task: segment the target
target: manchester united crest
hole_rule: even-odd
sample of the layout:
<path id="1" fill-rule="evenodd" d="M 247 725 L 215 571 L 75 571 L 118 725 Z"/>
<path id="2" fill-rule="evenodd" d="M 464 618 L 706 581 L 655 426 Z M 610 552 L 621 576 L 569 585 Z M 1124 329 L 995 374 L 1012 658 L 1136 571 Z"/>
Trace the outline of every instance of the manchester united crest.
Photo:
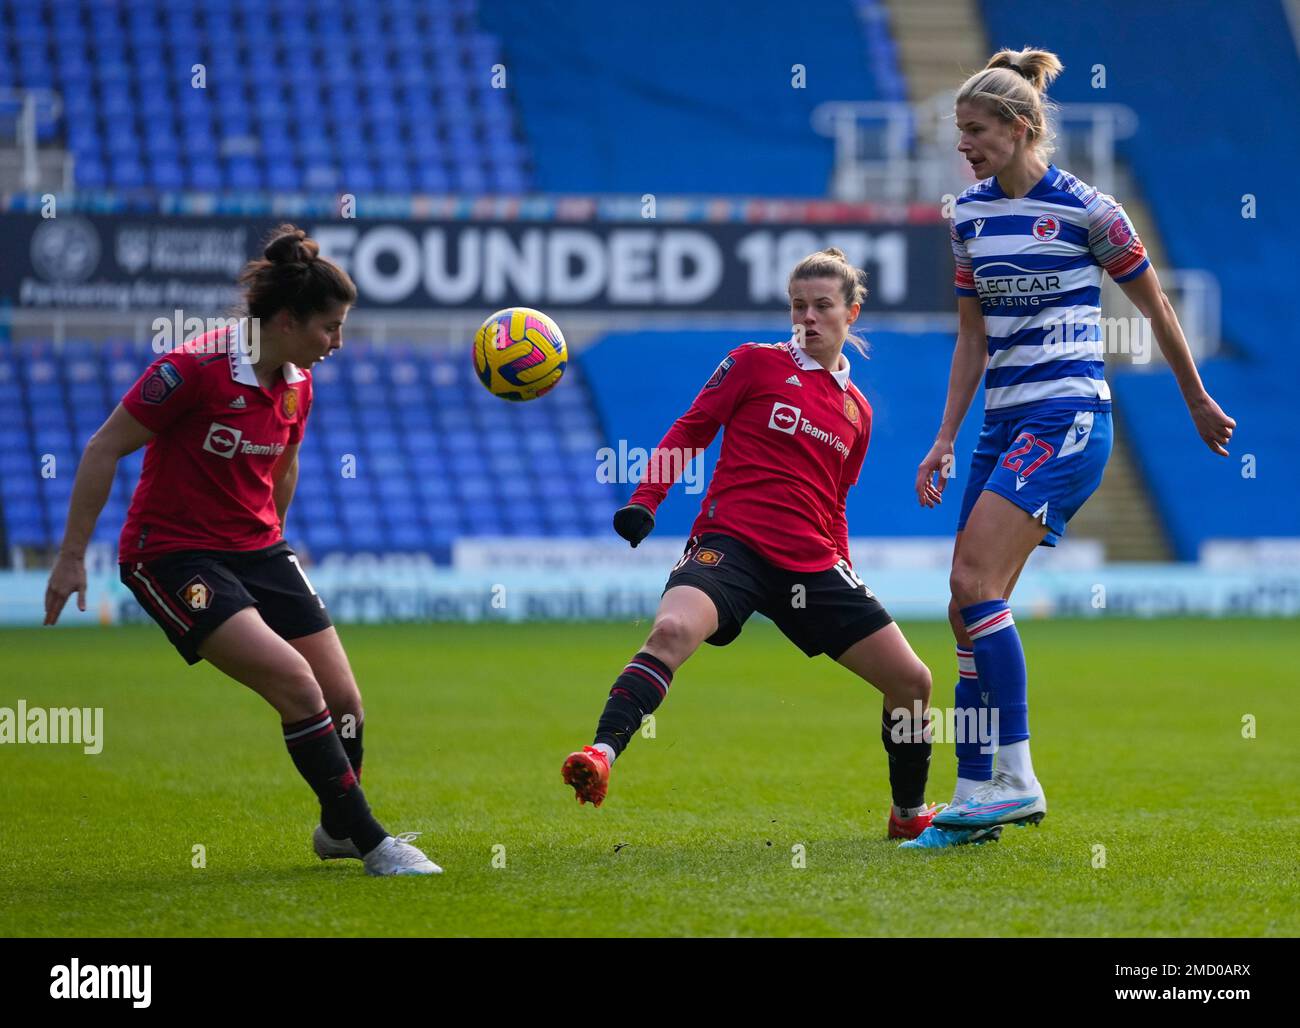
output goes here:
<path id="1" fill-rule="evenodd" d="M 178 590 L 178 595 L 189 609 L 196 612 L 207 610 L 211 603 L 214 593 L 206 581 L 200 576 L 195 576 Z"/>
<path id="2" fill-rule="evenodd" d="M 298 394 L 296 390 L 291 388 L 282 394 L 282 399 L 281 404 L 284 417 L 288 419 L 293 419 L 296 415 L 298 408 Z"/>
<path id="3" fill-rule="evenodd" d="M 852 424 L 857 425 L 860 421 L 860 412 L 858 406 L 855 401 L 849 393 L 845 391 L 843 411 L 846 417 Z"/>
<path id="4" fill-rule="evenodd" d="M 708 566 L 714 566 L 720 563 L 723 559 L 724 555 L 719 551 L 712 549 L 699 547 L 693 555 L 694 560 L 699 563 Z"/>

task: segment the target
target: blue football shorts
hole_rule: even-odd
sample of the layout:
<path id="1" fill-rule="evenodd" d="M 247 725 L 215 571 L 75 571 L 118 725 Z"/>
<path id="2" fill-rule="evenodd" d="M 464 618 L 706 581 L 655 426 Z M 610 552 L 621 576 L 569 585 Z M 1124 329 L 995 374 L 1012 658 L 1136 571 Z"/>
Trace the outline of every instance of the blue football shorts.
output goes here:
<path id="1" fill-rule="evenodd" d="M 992 490 L 1046 524 L 1048 531 L 1041 545 L 1054 546 L 1063 534 L 1067 523 L 1098 487 L 1113 445 L 1112 425 L 1110 412 L 1051 410 L 1021 417 L 985 423 L 972 458 L 958 521 L 958 531 L 962 531 L 982 491 Z"/>

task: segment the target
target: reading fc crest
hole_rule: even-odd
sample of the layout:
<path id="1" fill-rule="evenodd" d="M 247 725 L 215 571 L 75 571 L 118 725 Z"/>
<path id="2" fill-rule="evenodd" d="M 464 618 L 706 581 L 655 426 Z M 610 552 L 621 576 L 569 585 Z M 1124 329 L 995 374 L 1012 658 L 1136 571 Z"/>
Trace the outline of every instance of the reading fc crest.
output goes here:
<path id="1" fill-rule="evenodd" d="M 1052 215 L 1043 215 L 1036 220 L 1033 226 L 1033 234 L 1040 241 L 1049 241 L 1057 237 L 1060 232 L 1060 221 Z"/>

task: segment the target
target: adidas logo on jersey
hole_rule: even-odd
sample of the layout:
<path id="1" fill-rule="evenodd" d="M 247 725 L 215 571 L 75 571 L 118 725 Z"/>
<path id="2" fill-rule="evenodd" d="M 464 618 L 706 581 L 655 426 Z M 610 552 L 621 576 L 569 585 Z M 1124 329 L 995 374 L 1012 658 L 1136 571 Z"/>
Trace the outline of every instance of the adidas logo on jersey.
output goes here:
<path id="1" fill-rule="evenodd" d="M 791 384 L 801 387 L 801 383 L 796 374 L 792 374 L 790 377 L 785 380 L 787 384 Z"/>
<path id="2" fill-rule="evenodd" d="M 241 395 L 230 402 L 229 407 L 235 409 L 244 409 L 247 405 L 245 397 Z"/>

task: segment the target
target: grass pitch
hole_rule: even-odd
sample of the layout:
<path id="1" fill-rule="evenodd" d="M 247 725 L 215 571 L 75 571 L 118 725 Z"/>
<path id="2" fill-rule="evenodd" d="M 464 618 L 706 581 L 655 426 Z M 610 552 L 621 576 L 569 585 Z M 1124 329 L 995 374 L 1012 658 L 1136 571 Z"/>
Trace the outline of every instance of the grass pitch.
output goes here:
<path id="1" fill-rule="evenodd" d="M 155 627 L 0 631 L 0 706 L 103 706 L 104 752 L 88 757 L 77 746 L 0 745 L 6 799 L 0 823 L 0 932 L 7 936 L 761 935 L 1300 935 L 1296 839 L 1300 832 L 1300 708 L 1296 705 L 1295 621 L 1025 621 L 1035 767 L 1048 792 L 1049 815 L 1041 828 L 1007 829 L 1000 843 L 930 854 L 901 852 L 883 838 L 889 798 L 876 692 L 824 658 L 809 662 L 766 623 L 752 623 L 730 648 L 705 648 L 679 672 L 652 739 L 637 738 L 616 767 L 604 807 L 579 807 L 559 777 L 563 756 L 589 740 L 612 678 L 643 639 L 646 625 L 344 626 L 342 634 L 367 700 L 365 787 L 377 815 L 392 831 L 423 830 L 422 846 L 447 870 L 439 879 L 371 880 L 356 861 L 319 862 L 309 849 L 315 806 L 284 751 L 274 713 L 259 699 L 206 665 L 188 671 Z M 936 677 L 935 703 L 950 705 L 955 669 L 946 624 L 902 626 Z M 930 798 L 949 799 L 956 771 L 951 745 L 935 746 Z M 1253 715 L 1256 738 L 1243 738 L 1244 716 Z M 206 868 L 193 867 L 195 846 L 204 847 Z"/>

